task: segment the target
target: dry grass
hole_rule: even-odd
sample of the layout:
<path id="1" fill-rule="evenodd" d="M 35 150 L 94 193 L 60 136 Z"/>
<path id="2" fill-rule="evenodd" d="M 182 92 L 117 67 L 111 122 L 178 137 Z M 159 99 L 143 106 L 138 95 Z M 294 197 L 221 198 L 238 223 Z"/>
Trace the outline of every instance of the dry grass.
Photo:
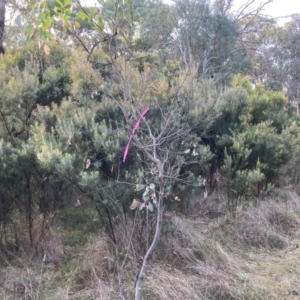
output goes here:
<path id="1" fill-rule="evenodd" d="M 58 234 L 54 232 L 53 228 L 49 227 L 46 231 L 37 242 L 35 245 L 35 254 L 46 263 L 57 263 L 61 262 L 64 257 L 66 256 L 67 252 L 62 242 L 62 240 Z"/>
<path id="2" fill-rule="evenodd" d="M 300 273 L 300 250 L 293 244 L 298 244 L 300 213 L 300 197 L 294 192 L 288 191 L 281 200 L 276 201 L 272 199 L 263 202 L 256 206 L 250 206 L 245 210 L 240 210 L 235 220 L 226 217 L 221 220 L 210 221 L 206 218 L 195 218 L 195 210 L 193 210 L 192 220 L 188 217 L 168 216 L 167 221 L 167 229 L 160 249 L 166 259 L 177 271 L 167 272 L 174 282 L 178 281 L 178 284 L 168 284 L 169 288 L 165 287 L 166 281 L 161 278 L 164 287 L 155 294 L 156 299 L 181 299 L 182 295 L 186 295 L 185 299 L 294 299 L 300 291 L 298 278 Z M 149 290 L 154 291 L 154 287 L 158 287 L 160 275 L 152 276 Z M 186 291 L 182 294 L 177 290 L 180 285 Z M 293 252 L 292 259 L 289 254 L 289 248 Z M 151 273 L 159 274 L 157 268 Z M 192 285 L 197 287 L 188 292 Z M 162 276 L 167 279 L 167 273 Z M 181 279 L 186 278 L 186 283 Z M 159 254 L 158 259 L 163 257 Z M 211 205 L 210 210 L 214 209 Z M 170 292 L 173 296 L 169 297 Z"/>
<path id="3" fill-rule="evenodd" d="M 152 259 L 143 289 L 143 299 L 172 300 L 190 299 L 211 300 L 262 300 L 266 299 L 281 300 L 289 300 L 300 299 L 300 239 L 299 235 L 300 209 L 300 198 L 294 191 L 281 191 L 280 198 L 263 201 L 257 206 L 250 206 L 245 210 L 239 210 L 235 221 L 227 216 L 213 220 L 201 217 L 197 218 L 194 209 L 192 218 L 170 214 L 166 215 L 162 240 Z M 47 300 L 66 299 L 70 300 L 89 299 L 119 299 L 115 258 L 112 245 L 103 235 L 89 235 L 88 242 L 68 253 L 68 258 L 56 264 L 45 264 L 27 257 L 16 258 L 14 262 L 8 263 L 0 271 L 0 299 L 43 299 Z M 133 261 L 129 259 L 123 269 L 123 281 L 126 299 L 133 299 L 134 275 Z M 52 236 L 58 236 L 49 230 L 49 235 L 41 245 L 55 244 Z M 44 254 L 50 246 L 43 246 L 39 251 Z"/>
<path id="4" fill-rule="evenodd" d="M 109 260 L 110 254 L 107 247 L 110 246 L 98 236 L 98 239 L 91 242 L 85 247 L 79 255 L 72 257 L 58 264 L 46 264 L 28 257 L 18 257 L 13 263 L 8 265 L 0 270 L 0 299 L 29 300 L 38 300 L 42 299 L 49 300 L 71 300 L 94 299 L 104 300 L 111 299 L 119 299 L 114 295 L 117 295 L 113 274 L 108 268 L 107 264 L 107 260 Z"/>

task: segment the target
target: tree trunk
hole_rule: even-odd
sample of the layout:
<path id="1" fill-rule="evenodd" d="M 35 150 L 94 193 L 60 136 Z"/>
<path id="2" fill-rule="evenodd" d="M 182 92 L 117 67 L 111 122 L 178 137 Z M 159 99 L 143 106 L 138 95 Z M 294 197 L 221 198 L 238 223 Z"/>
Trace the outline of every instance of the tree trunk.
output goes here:
<path id="1" fill-rule="evenodd" d="M 159 185 L 160 185 L 158 201 L 157 214 L 156 228 L 154 237 L 150 246 L 147 250 L 147 251 L 143 259 L 142 267 L 141 268 L 136 280 L 135 291 L 135 300 L 140 300 L 141 298 L 141 292 L 143 281 L 147 271 L 147 268 L 148 262 L 152 254 L 155 250 L 160 239 L 162 226 L 163 214 L 164 187 L 163 172 L 163 164 L 159 161 L 157 161 L 157 164 L 159 172 Z"/>
<path id="2" fill-rule="evenodd" d="M 5 8 L 6 0 L 0 0 L 0 53 L 4 54 L 4 48 L 3 43 L 4 37 L 5 19 Z"/>
<path id="3" fill-rule="evenodd" d="M 152 254 L 156 248 L 157 245 L 160 239 L 161 231 L 162 227 L 163 209 L 163 197 L 160 197 L 159 202 L 157 215 L 157 219 L 155 235 L 151 245 L 150 246 L 143 259 L 143 263 L 140 271 L 138 275 L 136 280 L 135 293 L 135 300 L 140 300 L 141 298 L 141 292 L 143 281 L 147 271 L 147 267 L 149 259 Z"/>

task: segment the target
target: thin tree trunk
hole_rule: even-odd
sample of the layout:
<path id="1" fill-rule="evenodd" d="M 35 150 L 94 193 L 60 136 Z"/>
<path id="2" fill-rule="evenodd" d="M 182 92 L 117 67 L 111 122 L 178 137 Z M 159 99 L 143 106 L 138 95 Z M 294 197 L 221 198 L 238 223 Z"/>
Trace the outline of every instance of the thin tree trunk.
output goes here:
<path id="1" fill-rule="evenodd" d="M 6 0 L 0 0 L 0 53 L 4 54 L 4 48 L 3 43 L 4 37 L 5 19 L 5 8 Z"/>
<path id="2" fill-rule="evenodd" d="M 115 243 L 114 248 L 115 246 L 115 252 L 116 264 L 118 277 L 119 289 L 120 296 L 120 300 L 124 300 L 125 299 L 124 295 L 122 279 L 122 272 L 119 261 L 119 254 L 118 247 Z"/>
<path id="3" fill-rule="evenodd" d="M 162 227 L 163 211 L 164 186 L 163 175 L 163 166 L 159 161 L 158 166 L 158 167 L 160 175 L 159 182 L 160 180 L 160 187 L 158 200 L 157 215 L 155 234 L 151 244 L 146 253 L 143 259 L 143 263 L 139 273 L 136 280 L 135 293 L 135 300 L 140 300 L 141 298 L 141 292 L 143 281 L 147 271 L 147 267 L 150 257 L 156 248 L 157 245 L 160 239 L 161 231 Z"/>

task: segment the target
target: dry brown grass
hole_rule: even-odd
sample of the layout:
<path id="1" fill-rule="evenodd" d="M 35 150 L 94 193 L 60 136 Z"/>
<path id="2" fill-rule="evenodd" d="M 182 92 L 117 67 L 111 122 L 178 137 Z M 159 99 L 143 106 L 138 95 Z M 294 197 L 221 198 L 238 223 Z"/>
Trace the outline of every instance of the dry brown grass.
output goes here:
<path id="1" fill-rule="evenodd" d="M 16 257 L 15 261 L 0 270 L 0 299 L 7 300 L 13 299 L 16 300 L 38 300 L 42 299 L 49 300 L 71 300 L 94 299 L 104 300 L 111 299 L 118 299 L 113 274 L 113 273 L 106 264 L 111 255 L 109 251 L 109 245 L 101 237 L 97 237 L 83 248 L 81 253 L 57 264 L 43 263 L 28 256 Z"/>
<path id="2" fill-rule="evenodd" d="M 212 220 L 197 216 L 194 210 L 192 218 L 170 214 L 165 215 L 164 233 L 158 248 L 153 257 L 143 286 L 143 300 L 180 300 L 184 299 L 217 300 L 289 300 L 300 299 L 300 240 L 299 233 L 300 211 L 300 198 L 294 191 L 286 191 L 279 198 L 262 201 L 257 205 L 249 205 L 246 210 L 238 210 L 236 220 L 226 216 Z M 0 299 L 43 299 L 47 300 L 66 299 L 70 300 L 89 299 L 120 299 L 114 252 L 114 247 L 104 235 L 96 234 L 89 236 L 87 243 L 68 253 L 68 258 L 56 264 L 41 264 L 41 261 L 23 257 L 16 259 L 14 263 L 7 263 L 0 271 Z M 133 259 L 129 257 L 123 267 L 123 281 L 126 300 L 133 299 L 135 269 Z M 49 242 L 54 243 L 51 236 L 57 236 L 49 229 L 49 237 L 45 238 L 45 245 Z M 49 249 L 44 245 L 39 251 L 44 254 Z M 124 259 L 125 252 L 120 252 L 120 262 Z"/>
<path id="3" fill-rule="evenodd" d="M 81 261 L 80 271 L 77 277 L 77 281 L 85 284 L 90 283 L 94 284 L 100 280 L 108 282 L 112 280 L 112 276 L 114 275 L 115 261 L 114 253 L 112 247 L 106 238 L 100 237 L 98 236 L 91 239 L 85 246 L 81 252 L 79 256 Z"/>
<path id="4" fill-rule="evenodd" d="M 190 274 L 188 275 L 184 272 L 177 269 L 173 269 L 171 266 L 167 267 L 166 265 L 162 266 L 158 265 L 153 265 L 148 273 L 147 280 L 145 284 L 144 295 L 144 299 L 203 299 L 201 289 L 202 283 L 201 278 L 195 275 Z"/>
<path id="5" fill-rule="evenodd" d="M 57 233 L 54 232 L 53 228 L 49 227 L 47 230 L 36 244 L 35 247 L 35 254 L 40 258 L 46 263 L 58 263 L 66 256 L 67 252 L 64 246 L 60 237 Z"/>
<path id="6" fill-rule="evenodd" d="M 151 272 L 151 282 L 148 287 L 150 291 L 158 291 L 155 295 L 156 299 L 180 299 L 185 294 L 187 299 L 294 299 L 300 290 L 298 277 L 300 273 L 300 258 L 296 256 L 299 249 L 290 245 L 297 243 L 295 239 L 299 238 L 300 202 L 299 196 L 295 192 L 287 191 L 287 197 L 277 201 L 272 199 L 264 201 L 255 206 L 251 205 L 245 210 L 239 210 L 236 219 L 226 218 L 210 221 L 195 217 L 195 210 L 193 214 L 192 219 L 170 215 L 167 218 L 167 229 L 159 250 L 165 255 L 158 255 L 157 260 L 165 257 L 167 262 L 171 263 L 170 271 L 157 271 L 157 265 Z M 294 253 L 293 258 L 289 257 L 288 253 L 291 248 Z M 182 286 L 184 293 L 180 293 L 178 286 Z M 164 287 L 158 289 L 160 280 Z M 165 279 L 169 277 L 173 285 Z M 198 286 L 196 290 L 190 286 Z M 163 272 L 164 281 L 160 276 Z M 182 279 L 186 278 L 186 282 Z"/>

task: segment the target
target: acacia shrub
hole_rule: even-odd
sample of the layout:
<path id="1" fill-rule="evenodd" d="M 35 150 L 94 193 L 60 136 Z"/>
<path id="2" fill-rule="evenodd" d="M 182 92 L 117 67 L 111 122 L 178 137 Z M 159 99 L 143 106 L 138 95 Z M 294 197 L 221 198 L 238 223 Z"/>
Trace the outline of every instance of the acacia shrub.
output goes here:
<path id="1" fill-rule="evenodd" d="M 227 188 L 229 198 L 248 196 L 246 198 L 258 197 L 262 190 L 272 186 L 280 174 L 281 167 L 288 162 L 291 157 L 292 149 L 290 130 L 290 120 L 283 110 L 288 101 L 282 93 L 266 90 L 262 84 L 256 86 L 252 86 L 250 80 L 238 74 L 233 80 L 232 86 L 226 90 L 221 94 L 218 108 L 221 116 L 211 128 L 211 133 L 217 138 L 211 141 L 215 156 L 215 166 L 214 171 L 219 168 L 223 176 L 223 183 Z"/>

